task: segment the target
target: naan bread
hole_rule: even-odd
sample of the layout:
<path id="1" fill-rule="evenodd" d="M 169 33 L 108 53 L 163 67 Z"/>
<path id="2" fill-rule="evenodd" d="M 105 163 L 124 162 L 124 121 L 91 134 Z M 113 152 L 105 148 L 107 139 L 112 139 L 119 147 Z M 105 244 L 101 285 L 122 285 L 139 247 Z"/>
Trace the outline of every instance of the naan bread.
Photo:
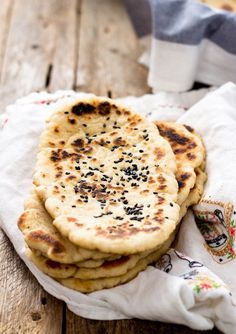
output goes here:
<path id="1" fill-rule="evenodd" d="M 54 278 L 66 278 L 73 277 L 77 270 L 77 266 L 72 264 L 65 264 L 53 261 L 50 259 L 41 255 L 38 255 L 34 252 L 28 248 L 26 250 L 26 254 L 29 259 L 30 260 L 43 272 L 48 275 Z"/>
<path id="2" fill-rule="evenodd" d="M 141 271 L 146 269 L 149 264 L 158 260 L 162 254 L 164 254 L 169 248 L 174 238 L 173 234 L 159 249 L 145 257 L 139 260 L 136 266 L 135 266 L 124 274 L 119 276 L 102 278 L 96 279 L 81 279 L 67 276 L 73 274 L 75 267 L 74 265 L 68 265 L 57 263 L 46 258 L 42 256 L 37 256 L 32 252 L 28 248 L 27 254 L 31 261 L 43 272 L 50 276 L 55 278 L 64 285 L 75 290 L 83 292 L 90 292 L 106 288 L 110 288 L 123 283 L 127 282 L 132 279 Z"/>
<path id="3" fill-rule="evenodd" d="M 121 284 L 123 284 L 131 280 L 138 275 L 138 273 L 146 269 L 148 265 L 156 261 L 168 250 L 170 246 L 173 241 L 173 236 L 169 240 L 165 241 L 163 245 L 157 250 L 139 261 L 136 266 L 131 269 L 123 275 L 118 276 L 114 277 L 110 277 L 95 279 L 90 279 L 86 280 L 77 278 L 72 278 L 58 279 L 58 281 L 68 288 L 82 292 L 87 293 L 108 288 L 111 288 Z"/>
<path id="4" fill-rule="evenodd" d="M 194 186 L 196 179 L 195 168 L 199 167 L 203 162 L 205 158 L 205 149 L 202 142 L 201 138 L 197 134 L 190 126 L 180 124 L 171 122 L 156 121 L 155 123 L 158 128 L 160 133 L 170 144 L 175 155 L 177 167 L 176 177 L 179 187 L 177 204 L 181 205 L 185 201 L 188 196 L 190 189 Z"/>
<path id="5" fill-rule="evenodd" d="M 25 203 L 25 210 L 18 220 L 18 226 L 23 233 L 26 244 L 31 248 L 38 251 L 43 254 L 51 260 L 63 263 L 74 263 L 89 259 L 97 260 L 107 258 L 113 259 L 114 255 L 98 252 L 100 251 L 93 251 L 76 246 L 67 239 L 60 235 L 56 229 L 52 224 L 52 219 L 45 209 L 34 190 L 33 190 Z M 116 256 L 117 259 L 120 256 Z"/>
<path id="6" fill-rule="evenodd" d="M 189 207 L 194 205 L 198 203 L 199 202 L 201 198 L 203 193 L 204 185 L 207 179 L 207 174 L 199 167 L 195 169 L 196 177 L 196 182 L 194 186 L 191 190 L 188 197 L 187 198 L 182 204 L 180 207 L 180 215 L 181 219 L 184 217 Z"/>
<path id="7" fill-rule="evenodd" d="M 108 99 L 94 97 L 86 100 L 80 100 L 63 110 L 59 111 L 52 116 L 41 139 L 41 150 L 38 155 L 34 180 L 37 192 L 45 204 L 46 209 L 54 219 L 53 224 L 63 236 L 68 238 L 75 245 L 92 250 L 96 249 L 102 252 L 120 254 L 132 254 L 155 248 L 163 243 L 168 238 L 175 228 L 179 214 L 179 206 L 175 204 L 177 197 L 178 188 L 174 175 L 176 167 L 174 155 L 168 142 L 160 136 L 158 131 L 154 124 Z"/>
<path id="8" fill-rule="evenodd" d="M 122 257 L 116 260 L 106 260 L 88 261 L 81 262 L 76 265 L 66 265 L 52 261 L 42 256 L 37 255 L 34 251 L 28 253 L 29 257 L 33 263 L 45 273 L 54 278 L 67 278 L 71 277 L 78 278 L 85 280 L 119 276 L 123 275 L 136 266 L 139 261 L 152 253 L 157 251 L 157 249 L 154 250 Z M 201 168 L 196 168 L 196 182 L 194 186 L 191 190 L 188 197 L 180 207 L 180 213 L 179 222 L 186 213 L 189 206 L 193 205 L 198 203 L 203 192 L 203 187 L 207 177 L 205 173 Z M 171 237 L 173 241 L 174 234 Z M 175 234 L 178 229 L 176 229 Z"/>
<path id="9" fill-rule="evenodd" d="M 74 263 L 79 259 L 78 266 L 84 268 L 94 268 L 101 267 L 106 260 L 105 267 L 111 267 L 112 263 L 110 261 L 120 257 L 116 255 L 114 256 L 107 254 L 87 250 L 76 247 L 65 238 L 61 237 L 52 224 L 52 218 L 47 213 L 43 205 L 34 190 L 31 194 L 25 204 L 26 213 L 22 215 L 19 225 L 25 237 L 26 242 L 34 251 L 38 250 L 42 254 L 54 261 L 62 263 Z M 195 196 L 195 201 L 192 201 L 193 196 L 191 191 L 189 198 L 181 206 L 180 220 L 187 210 L 188 206 L 194 204 L 199 200 L 199 196 Z M 176 128 L 173 122 L 172 125 L 172 130 L 177 128 L 179 130 L 186 131 L 186 127 L 178 124 Z M 132 256 L 129 256 L 129 260 L 124 264 L 123 260 L 119 263 L 123 263 L 123 267 L 128 264 L 128 262 L 134 263 Z M 187 159 L 182 161 L 178 161 L 178 154 L 176 160 L 182 164 L 181 167 L 186 167 L 183 163 L 189 163 Z M 178 196 L 182 193 L 182 189 L 189 184 L 184 183 L 180 189 Z M 181 133 L 179 133 L 177 138 L 181 138 Z M 169 124 L 162 122 L 162 126 Z M 193 130 L 191 128 L 190 138 Z M 89 260 L 81 261 L 84 258 Z M 167 140 L 170 139 L 166 135 Z M 137 257 L 137 253 L 133 256 Z M 179 202 L 179 197 L 178 198 L 177 202 Z"/>

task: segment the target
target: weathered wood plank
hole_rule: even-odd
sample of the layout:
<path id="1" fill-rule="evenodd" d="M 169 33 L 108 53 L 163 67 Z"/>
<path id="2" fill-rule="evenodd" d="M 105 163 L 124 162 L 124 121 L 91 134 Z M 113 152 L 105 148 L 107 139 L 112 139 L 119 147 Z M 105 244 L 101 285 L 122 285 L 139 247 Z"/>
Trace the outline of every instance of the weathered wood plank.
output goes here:
<path id="1" fill-rule="evenodd" d="M 67 314 L 67 324 L 66 333 L 69 334 L 87 334 L 103 333 L 110 334 L 121 334 L 125 333 L 134 334 L 191 334 L 220 334 L 220 332 L 215 329 L 211 331 L 200 331 L 192 330 L 184 326 L 177 325 L 173 324 L 168 324 L 157 322 L 140 320 L 138 319 L 127 320 L 109 321 L 98 321 L 90 320 L 74 316 L 72 312 L 68 311 Z"/>
<path id="2" fill-rule="evenodd" d="M 45 292 L 39 285 L 36 280 L 19 258 L 9 241 L 0 229 L 0 316 L 0 333 L 9 334 L 17 334 L 21 333 L 28 334 L 42 334 L 44 333 L 57 334 L 61 333 L 62 321 L 62 303 Z"/>
<path id="3" fill-rule="evenodd" d="M 12 15 L 12 23 L 9 30 L 8 36 L 2 69 L 2 75 L 0 89 L 0 99 L 2 108 L 8 104 L 14 102 L 15 99 L 32 91 L 43 90 L 46 88 L 55 90 L 58 89 L 71 89 L 74 81 L 76 41 L 75 37 L 76 25 L 76 6 L 77 0 L 71 0 L 69 4 L 67 0 L 35 0 L 31 1 L 25 0 L 17 0 L 14 5 Z"/>
<path id="4" fill-rule="evenodd" d="M 141 95 L 149 91 L 147 84 L 147 70 L 141 65 L 136 62 L 141 51 L 137 37 L 134 31 L 127 13 L 121 0 L 100 0 L 96 1 L 90 0 L 83 0 L 81 7 L 81 21 L 79 39 L 79 56 L 77 74 L 77 89 L 92 92 L 101 95 L 107 95 L 108 90 L 112 92 L 113 97 L 129 95 Z"/>
<path id="5" fill-rule="evenodd" d="M 1 50 L 5 50 L 0 87 L 0 99 L 2 112 L 6 104 L 14 102 L 16 98 L 35 90 L 40 90 L 46 87 L 54 89 L 64 88 L 71 89 L 74 81 L 75 48 L 76 8 L 76 0 L 70 0 L 70 7 L 67 0 L 34 0 L 30 1 L 24 0 L 16 0 L 13 7 L 8 7 L 5 0 L 0 13 L 0 17 L 5 18 L 4 22 L 0 22 L 0 36 Z M 6 237 L 0 232 L 0 313 L 0 333 L 12 334 L 25 333 L 61 333 L 63 317 L 62 312 L 62 303 L 49 295 L 41 288 L 25 266 L 15 253 Z M 9 29 L 5 28 L 11 16 L 11 22 Z M 63 58 L 63 47 L 65 54 Z"/>
<path id="6" fill-rule="evenodd" d="M 7 0 L 1 2 L 0 11 L 0 57 L 0 75 L 1 77 L 1 72 L 3 59 L 5 51 L 6 41 L 7 41 L 8 31 L 10 23 L 14 0 Z"/>

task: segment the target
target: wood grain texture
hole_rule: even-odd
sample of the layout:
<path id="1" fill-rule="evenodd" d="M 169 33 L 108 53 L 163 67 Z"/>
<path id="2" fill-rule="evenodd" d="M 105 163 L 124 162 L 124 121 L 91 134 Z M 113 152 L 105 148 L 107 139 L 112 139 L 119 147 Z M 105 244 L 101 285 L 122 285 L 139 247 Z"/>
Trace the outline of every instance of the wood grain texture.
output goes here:
<path id="1" fill-rule="evenodd" d="M 122 334 L 126 333 L 131 334 L 192 334 L 221 334 L 217 329 L 210 331 L 200 331 L 192 330 L 184 326 L 172 324 L 169 324 L 151 321 L 147 321 L 136 319 L 127 320 L 107 321 L 97 321 L 85 319 L 79 317 L 75 317 L 73 313 L 67 310 L 66 334 L 118 334 Z"/>
<path id="2" fill-rule="evenodd" d="M 1 78 L 2 68 L 3 59 L 5 52 L 5 48 L 8 35 L 9 27 L 10 26 L 12 10 L 13 10 L 14 0 L 6 0 L 8 1 L 3 1 L 1 2 L 0 11 L 0 76 Z"/>
<path id="3" fill-rule="evenodd" d="M 9 334 L 42 334 L 44 333 L 57 334 L 61 333 L 62 321 L 62 303 L 48 294 L 42 289 L 33 276 L 22 262 L 14 250 L 10 242 L 0 229 L 0 232 L 0 303 L 0 333 Z"/>
<path id="4" fill-rule="evenodd" d="M 17 0 L 13 6 L 12 17 L 12 23 L 9 29 L 8 36 L 2 69 L 0 97 L 1 104 L 0 105 L 3 109 L 8 103 L 13 103 L 15 99 L 33 91 L 44 90 L 46 86 L 47 90 L 65 89 L 71 89 L 74 82 L 76 41 L 75 34 L 77 22 L 76 19 L 76 12 L 77 0 L 70 0 L 69 5 L 67 0 L 34 0 L 30 1 L 26 0 Z"/>
<path id="5" fill-rule="evenodd" d="M 91 0 L 83 0 L 81 6 L 81 23 L 79 37 L 78 52 L 79 56 L 77 74 L 77 89 L 92 92 L 99 95 L 107 95 L 110 90 L 113 97 L 117 97 L 127 95 L 141 95 L 150 91 L 147 85 L 147 69 L 136 62 L 141 52 L 139 43 L 123 4 L 121 0 L 99 0 L 95 1 Z"/>

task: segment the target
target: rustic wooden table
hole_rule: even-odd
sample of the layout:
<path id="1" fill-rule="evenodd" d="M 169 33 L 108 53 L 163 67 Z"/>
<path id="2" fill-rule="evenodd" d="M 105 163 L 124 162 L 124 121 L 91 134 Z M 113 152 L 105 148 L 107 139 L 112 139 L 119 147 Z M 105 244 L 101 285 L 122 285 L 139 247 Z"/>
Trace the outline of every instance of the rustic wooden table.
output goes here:
<path id="1" fill-rule="evenodd" d="M 147 70 L 137 63 L 137 58 L 141 52 L 138 41 L 123 4 L 121 0 L 2 0 L 0 10 L 0 104 L 2 113 L 7 104 L 12 103 L 15 99 L 32 91 L 44 90 L 53 91 L 60 89 L 72 89 L 117 97 L 128 95 L 141 95 L 150 91 L 147 85 Z M 69 334 L 106 333 L 149 333 L 176 333 L 180 334 L 203 333 L 181 326 L 156 322 L 136 320 L 108 321 L 93 321 L 84 319 L 75 315 L 69 311 L 64 303 L 47 294 L 40 286 L 16 254 L 7 237 L 0 230 L 0 333 L 13 334 L 24 333 L 57 334 L 65 333 Z M 219 333 L 216 329 L 207 333 Z"/>

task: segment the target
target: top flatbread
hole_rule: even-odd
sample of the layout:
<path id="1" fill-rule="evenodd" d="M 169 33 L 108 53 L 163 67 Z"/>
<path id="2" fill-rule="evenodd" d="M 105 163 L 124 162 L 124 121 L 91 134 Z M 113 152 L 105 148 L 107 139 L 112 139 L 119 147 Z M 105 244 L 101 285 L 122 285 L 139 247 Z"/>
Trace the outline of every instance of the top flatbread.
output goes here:
<path id="1" fill-rule="evenodd" d="M 176 167 L 174 155 L 168 142 L 160 136 L 155 125 L 138 115 L 108 99 L 92 97 L 88 99 L 79 100 L 66 108 L 55 113 L 48 122 L 47 127 L 41 139 L 41 150 L 38 155 L 34 180 L 36 190 L 40 197 L 45 203 L 45 207 L 54 219 L 53 223 L 62 235 L 68 237 L 71 242 L 81 247 L 98 250 L 104 252 L 122 254 L 131 254 L 151 249 L 163 243 L 169 236 L 174 229 L 178 220 L 179 208 L 176 204 L 178 188 L 174 175 Z"/>
<path id="2" fill-rule="evenodd" d="M 202 142 L 200 137 L 196 133 L 190 126 L 180 124 L 172 122 L 155 121 L 161 135 L 169 142 L 175 155 L 177 167 L 176 178 L 178 182 L 179 189 L 177 202 L 180 206 L 185 201 L 188 196 L 190 189 L 194 186 L 196 179 L 195 168 L 199 167 L 203 162 L 205 158 L 205 149 Z"/>

